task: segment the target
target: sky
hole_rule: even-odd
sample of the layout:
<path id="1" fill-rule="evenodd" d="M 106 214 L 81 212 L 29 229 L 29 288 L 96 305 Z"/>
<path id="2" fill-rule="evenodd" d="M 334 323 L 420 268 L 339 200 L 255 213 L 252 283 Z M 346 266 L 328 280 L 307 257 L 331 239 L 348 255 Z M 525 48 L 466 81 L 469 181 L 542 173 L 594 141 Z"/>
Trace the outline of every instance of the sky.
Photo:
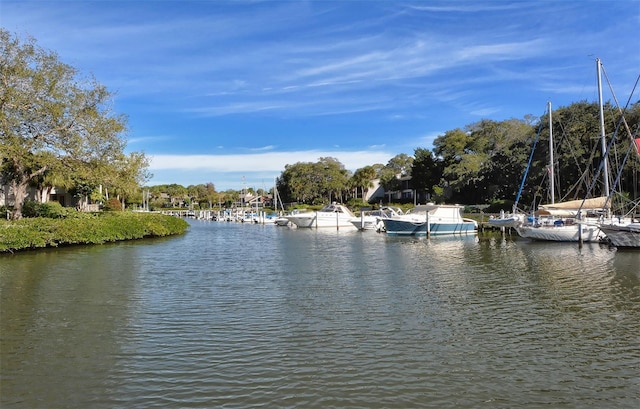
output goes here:
<path id="1" fill-rule="evenodd" d="M 176 183 L 185 186 L 212 182 L 217 190 L 270 189 L 287 164 L 318 161 L 322 157 L 336 157 L 349 171 L 387 161 L 398 154 L 413 155 L 416 148 L 432 149 L 435 137 L 485 119 L 498 121 L 544 115 L 548 100 L 557 108 L 581 101 L 597 101 L 595 59 L 600 58 L 617 99 L 624 106 L 640 74 L 640 0 L 476 1 L 328 0 L 319 1 L 109 0 L 0 0 L 0 27 L 21 38 L 33 37 L 40 47 L 57 53 L 60 60 L 76 68 L 84 76 L 92 75 L 113 93 L 113 111 L 128 116 L 127 152 L 144 152 L 151 160 L 149 186 Z M 605 101 L 615 95 L 605 91 Z"/>

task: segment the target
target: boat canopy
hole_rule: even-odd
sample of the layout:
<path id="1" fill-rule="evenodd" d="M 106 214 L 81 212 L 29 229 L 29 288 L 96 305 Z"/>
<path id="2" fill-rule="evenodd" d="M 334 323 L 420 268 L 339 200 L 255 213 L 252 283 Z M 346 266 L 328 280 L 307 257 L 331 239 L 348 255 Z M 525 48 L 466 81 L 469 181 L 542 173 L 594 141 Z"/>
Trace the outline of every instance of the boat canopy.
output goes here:
<path id="1" fill-rule="evenodd" d="M 579 210 L 584 212 L 591 211 L 598 211 L 610 207 L 610 204 L 605 196 L 600 197 L 568 201 L 552 204 L 540 205 L 537 214 L 542 216 L 576 217 Z"/>

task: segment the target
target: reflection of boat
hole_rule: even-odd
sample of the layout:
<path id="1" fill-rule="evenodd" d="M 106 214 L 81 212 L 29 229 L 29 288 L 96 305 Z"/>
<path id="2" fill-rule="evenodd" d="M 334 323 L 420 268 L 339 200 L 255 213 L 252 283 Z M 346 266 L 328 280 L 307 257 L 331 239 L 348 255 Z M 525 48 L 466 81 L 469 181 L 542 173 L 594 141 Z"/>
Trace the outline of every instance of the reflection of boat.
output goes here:
<path id="1" fill-rule="evenodd" d="M 330 227 L 337 228 L 341 227 L 354 228 L 354 227 L 350 220 L 356 217 L 346 206 L 335 203 L 325 206 L 321 210 L 317 211 L 303 212 L 296 214 L 285 216 L 290 222 L 301 228 L 310 228 L 314 227 L 319 228 Z"/>
<path id="2" fill-rule="evenodd" d="M 382 231 L 384 228 L 383 218 L 387 218 L 403 214 L 402 210 L 400 208 L 388 206 L 385 206 L 377 210 L 362 211 L 361 216 L 351 219 L 351 223 L 359 230 L 371 230 Z"/>
<path id="3" fill-rule="evenodd" d="M 388 235 L 429 235 L 460 234 L 475 233 L 477 230 L 477 222 L 471 219 L 462 218 L 462 212 L 463 206 L 455 205 L 438 205 L 430 203 L 425 205 L 419 205 L 408 211 L 406 214 L 383 219 L 385 228 Z"/>
<path id="4" fill-rule="evenodd" d="M 601 224 L 600 228 L 606 235 L 613 246 L 620 248 L 636 248 L 640 249 L 640 223 L 635 222 L 627 224 L 615 225 Z"/>

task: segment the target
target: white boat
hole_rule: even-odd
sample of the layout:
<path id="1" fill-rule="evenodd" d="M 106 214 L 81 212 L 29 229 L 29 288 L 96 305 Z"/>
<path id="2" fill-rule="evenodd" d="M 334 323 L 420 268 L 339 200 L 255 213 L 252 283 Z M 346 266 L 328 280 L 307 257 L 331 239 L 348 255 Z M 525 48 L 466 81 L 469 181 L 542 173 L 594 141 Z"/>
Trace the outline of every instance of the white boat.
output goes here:
<path id="1" fill-rule="evenodd" d="M 555 203 L 554 198 L 554 174 L 553 143 L 551 124 L 551 106 L 549 102 L 550 146 L 549 180 L 550 182 L 551 204 L 539 206 L 538 210 L 522 224 L 515 229 L 520 236 L 534 240 L 565 242 L 600 242 L 606 238 L 606 234 L 600 229 L 599 224 L 603 223 L 606 215 L 610 215 L 610 210 L 607 198 L 610 194 L 609 183 L 609 173 L 605 135 L 602 93 L 601 74 L 602 65 L 600 60 L 596 58 L 600 116 L 600 140 L 602 149 L 603 161 L 602 168 L 603 172 L 604 192 L 603 197 L 599 197 Z"/>
<path id="2" fill-rule="evenodd" d="M 384 231 L 384 223 L 382 219 L 404 214 L 400 208 L 388 206 L 385 206 L 380 209 L 361 212 L 361 216 L 351 219 L 351 223 L 359 230 L 369 230 Z"/>
<path id="3" fill-rule="evenodd" d="M 602 242 L 606 236 L 599 228 L 599 223 L 604 220 L 602 215 L 607 202 L 606 197 L 600 197 L 583 200 L 577 200 L 545 205 L 541 205 L 535 215 L 528 217 L 524 223 L 514 228 L 521 237 L 533 240 L 565 242 Z"/>
<path id="4" fill-rule="evenodd" d="M 288 226 L 290 223 L 289 219 L 283 216 L 280 216 L 274 220 L 274 223 L 278 226 Z"/>
<path id="5" fill-rule="evenodd" d="M 278 217 L 274 220 L 275 225 L 280 226 L 287 227 L 285 226 L 290 226 L 297 227 L 286 217 L 289 216 L 299 214 L 305 210 L 295 209 Z"/>
<path id="6" fill-rule="evenodd" d="M 350 221 L 356 217 L 346 206 L 334 202 L 318 211 L 301 212 L 301 213 L 285 216 L 290 222 L 300 228 L 324 228 L 328 227 L 339 228 L 354 228 L 354 225 Z"/>
<path id="7" fill-rule="evenodd" d="M 617 224 L 602 224 L 598 227 L 606 234 L 608 240 L 610 241 L 612 245 L 618 248 L 629 248 L 640 249 L 640 223 L 636 222 L 631 223 L 615 225 Z"/>
<path id="8" fill-rule="evenodd" d="M 457 205 L 440 205 L 429 203 L 425 205 L 419 205 L 410 210 L 405 214 L 383 219 L 386 233 L 393 236 L 403 236 L 408 235 L 415 236 L 436 235 L 459 234 L 472 234 L 477 232 L 477 222 L 471 219 L 463 218 L 462 215 L 463 206 Z"/>
<path id="9" fill-rule="evenodd" d="M 489 225 L 494 227 L 505 228 L 509 228 L 516 227 L 522 224 L 525 218 L 523 214 L 514 212 L 514 213 L 505 214 L 504 211 L 501 211 L 500 217 L 491 217 L 488 221 Z"/>
<path id="10" fill-rule="evenodd" d="M 587 223 L 568 219 L 564 220 L 560 219 L 550 219 L 547 221 L 539 220 L 533 224 L 522 225 L 514 227 L 520 236 L 528 239 L 542 241 L 571 242 L 600 242 L 604 240 L 606 236 L 597 224 L 593 223 Z"/>

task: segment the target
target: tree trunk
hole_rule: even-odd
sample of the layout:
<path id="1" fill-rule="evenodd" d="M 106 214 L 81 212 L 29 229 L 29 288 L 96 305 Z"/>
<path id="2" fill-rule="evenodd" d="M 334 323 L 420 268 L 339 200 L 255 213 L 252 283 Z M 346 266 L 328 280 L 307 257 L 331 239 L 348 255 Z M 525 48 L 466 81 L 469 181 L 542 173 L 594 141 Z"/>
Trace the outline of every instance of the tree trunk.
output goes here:
<path id="1" fill-rule="evenodd" d="M 22 217 L 22 210 L 25 199 L 27 195 L 28 179 L 22 178 L 18 181 L 14 180 L 12 183 L 12 187 L 14 195 L 14 206 L 11 215 L 11 220 L 20 220 Z"/>

